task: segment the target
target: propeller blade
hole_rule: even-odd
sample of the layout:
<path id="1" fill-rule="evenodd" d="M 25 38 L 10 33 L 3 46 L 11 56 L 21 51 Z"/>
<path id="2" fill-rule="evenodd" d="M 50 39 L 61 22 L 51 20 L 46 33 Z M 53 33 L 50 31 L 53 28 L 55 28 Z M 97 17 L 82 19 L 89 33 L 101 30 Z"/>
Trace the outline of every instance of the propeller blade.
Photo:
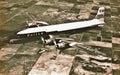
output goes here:
<path id="1" fill-rule="evenodd" d="M 57 49 L 58 48 L 57 43 L 54 37 L 52 38 L 55 48 Z"/>

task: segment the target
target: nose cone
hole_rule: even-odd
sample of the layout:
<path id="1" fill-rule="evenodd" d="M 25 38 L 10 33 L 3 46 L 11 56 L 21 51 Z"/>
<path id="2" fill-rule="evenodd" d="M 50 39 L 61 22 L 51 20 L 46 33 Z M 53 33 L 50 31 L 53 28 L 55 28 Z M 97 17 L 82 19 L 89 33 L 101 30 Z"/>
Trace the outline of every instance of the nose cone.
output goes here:
<path id="1" fill-rule="evenodd" d="M 19 35 L 25 34 L 27 33 L 23 30 L 24 31 L 20 31 L 16 34 Z"/>

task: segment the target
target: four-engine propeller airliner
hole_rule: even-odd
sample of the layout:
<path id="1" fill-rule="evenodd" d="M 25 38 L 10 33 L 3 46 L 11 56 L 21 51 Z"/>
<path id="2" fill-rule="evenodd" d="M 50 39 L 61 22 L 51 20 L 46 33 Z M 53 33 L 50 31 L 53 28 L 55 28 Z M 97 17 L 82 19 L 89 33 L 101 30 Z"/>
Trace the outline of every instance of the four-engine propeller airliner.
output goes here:
<path id="1" fill-rule="evenodd" d="M 18 32 L 17 35 L 20 36 L 25 37 L 29 37 L 39 35 L 41 36 L 41 40 L 43 41 L 44 46 L 46 45 L 44 44 L 49 44 L 53 43 L 56 47 L 56 48 L 60 48 L 62 46 L 60 41 L 63 39 L 59 39 L 55 38 L 51 35 L 49 34 L 52 34 L 54 32 L 60 32 L 72 30 L 84 28 L 95 26 L 102 25 L 105 23 L 104 20 L 104 12 L 105 8 L 104 7 L 100 7 L 98 10 L 97 14 L 94 19 L 86 21 L 77 22 L 69 23 L 60 24 L 52 25 L 48 25 L 48 23 L 40 21 L 33 21 L 33 23 L 28 23 L 28 28 L 24 30 Z M 40 25 L 45 25 L 43 26 Z M 69 45 L 70 47 L 70 44 Z"/>
<path id="2" fill-rule="evenodd" d="M 29 28 L 23 30 L 18 32 L 17 35 L 23 35 L 32 36 L 32 34 L 40 35 L 42 32 L 48 33 L 55 32 L 59 32 L 71 30 L 83 28 L 90 27 L 98 25 L 101 25 L 105 23 L 104 20 L 104 12 L 105 8 L 104 7 L 100 7 L 98 10 L 97 14 L 94 19 L 86 21 L 76 22 L 70 23 L 58 24 L 54 25 L 40 26 Z"/>

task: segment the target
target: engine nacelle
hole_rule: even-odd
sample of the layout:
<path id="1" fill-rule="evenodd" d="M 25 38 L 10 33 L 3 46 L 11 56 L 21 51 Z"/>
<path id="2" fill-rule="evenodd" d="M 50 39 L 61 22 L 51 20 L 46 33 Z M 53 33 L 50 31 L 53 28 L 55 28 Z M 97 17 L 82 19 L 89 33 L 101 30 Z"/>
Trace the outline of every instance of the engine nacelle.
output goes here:
<path id="1" fill-rule="evenodd" d="M 52 44 L 53 42 L 53 40 L 51 39 L 46 39 L 48 40 L 44 40 L 45 44 Z"/>
<path id="2" fill-rule="evenodd" d="M 99 27 L 103 27 L 105 25 L 98 25 Z"/>
<path id="3" fill-rule="evenodd" d="M 17 43 L 21 42 L 21 39 L 10 39 L 9 43 L 13 44 L 11 43 Z"/>
<path id="4" fill-rule="evenodd" d="M 59 48 L 64 48 L 66 46 L 65 43 L 58 43 L 57 46 Z"/>
<path id="5" fill-rule="evenodd" d="M 67 48 L 72 47 L 68 44 L 70 43 L 60 42 L 62 43 L 58 43 L 57 46 L 59 48 Z"/>
<path id="6" fill-rule="evenodd" d="M 48 25 L 48 23 L 43 21 L 38 21 L 28 22 L 27 20 L 27 27 L 31 28 L 32 27 L 36 27 Z"/>

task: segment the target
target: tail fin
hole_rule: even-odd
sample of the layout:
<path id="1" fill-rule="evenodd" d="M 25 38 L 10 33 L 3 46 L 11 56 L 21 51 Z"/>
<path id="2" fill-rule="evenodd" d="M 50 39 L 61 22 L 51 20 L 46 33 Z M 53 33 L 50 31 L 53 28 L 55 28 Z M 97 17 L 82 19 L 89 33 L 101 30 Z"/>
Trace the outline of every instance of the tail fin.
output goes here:
<path id="1" fill-rule="evenodd" d="M 98 10 L 97 15 L 96 14 L 95 19 L 97 19 L 103 22 L 104 22 L 104 14 L 105 8 L 104 7 L 100 7 Z"/>

